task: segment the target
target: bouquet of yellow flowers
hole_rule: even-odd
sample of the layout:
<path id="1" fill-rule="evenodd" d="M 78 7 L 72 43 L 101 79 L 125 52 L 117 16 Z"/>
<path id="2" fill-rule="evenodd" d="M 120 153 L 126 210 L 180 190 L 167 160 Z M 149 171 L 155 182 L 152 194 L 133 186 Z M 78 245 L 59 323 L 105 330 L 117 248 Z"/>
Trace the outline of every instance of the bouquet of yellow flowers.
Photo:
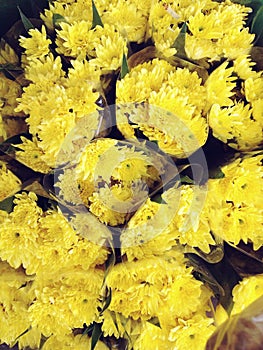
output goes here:
<path id="1" fill-rule="evenodd" d="M 205 350 L 242 349 L 261 349 L 263 341 L 262 317 L 263 313 L 263 148 L 263 86 L 262 35 L 263 1 L 169 0 L 53 0 L 44 3 L 32 14 L 18 6 L 19 21 L 3 34 L 0 43 L 0 325 L 0 348 L 56 350 L 62 349 L 121 350 Z M 248 329 L 254 330 L 247 338 Z"/>

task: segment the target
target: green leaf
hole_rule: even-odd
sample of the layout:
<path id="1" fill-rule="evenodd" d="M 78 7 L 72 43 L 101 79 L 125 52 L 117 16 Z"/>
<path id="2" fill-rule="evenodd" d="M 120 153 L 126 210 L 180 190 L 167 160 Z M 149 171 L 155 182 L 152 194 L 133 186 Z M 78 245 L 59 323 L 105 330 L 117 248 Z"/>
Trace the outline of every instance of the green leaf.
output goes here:
<path id="1" fill-rule="evenodd" d="M 91 29 L 94 29 L 97 25 L 103 27 L 104 27 L 100 16 L 93 0 L 92 1 L 92 12 L 93 14 L 92 25 Z"/>
<path id="2" fill-rule="evenodd" d="M 186 52 L 185 51 L 185 40 L 187 29 L 187 25 L 185 21 L 184 23 L 179 34 L 175 40 L 172 46 L 171 47 L 176 49 L 177 51 L 176 56 L 183 58 L 186 58 L 187 56 Z"/>
<path id="3" fill-rule="evenodd" d="M 91 350 L 94 350 L 102 334 L 101 325 L 102 324 L 95 323 L 92 331 L 91 340 Z"/>
<path id="4" fill-rule="evenodd" d="M 125 54 L 123 54 L 122 63 L 121 67 L 120 78 L 123 79 L 126 75 L 127 74 L 129 73 L 128 63 L 127 62 L 127 58 Z"/>
<path id="5" fill-rule="evenodd" d="M 257 12 L 253 19 L 251 27 L 251 31 L 256 34 L 256 39 L 254 43 L 254 44 L 261 39 L 262 39 L 263 35 L 263 5 L 262 5 Z"/>
<path id="6" fill-rule="evenodd" d="M 104 304 L 102 309 L 100 313 L 102 314 L 109 306 L 111 302 L 112 297 L 112 293 L 111 289 L 109 289 L 109 293 L 106 297 L 104 301 Z"/>
<path id="7" fill-rule="evenodd" d="M 7 213 L 11 213 L 13 209 L 13 201 L 15 197 L 14 196 L 10 196 L 12 197 L 9 197 L 0 202 L 0 210 L 6 211 Z"/>
<path id="8" fill-rule="evenodd" d="M 181 177 L 181 183 L 194 184 L 195 183 L 194 180 L 189 177 L 190 176 L 184 175 L 186 176 Z"/>
<path id="9" fill-rule="evenodd" d="M 32 23 L 24 14 L 21 10 L 19 6 L 17 6 L 17 7 L 19 11 L 20 16 L 23 24 L 27 32 L 28 31 L 31 29 L 34 29 L 34 27 Z"/>
<path id="10" fill-rule="evenodd" d="M 54 13 L 52 18 L 53 26 L 56 28 L 58 28 L 61 22 L 62 23 L 64 22 L 67 23 L 66 19 L 61 15 L 57 13 Z"/>

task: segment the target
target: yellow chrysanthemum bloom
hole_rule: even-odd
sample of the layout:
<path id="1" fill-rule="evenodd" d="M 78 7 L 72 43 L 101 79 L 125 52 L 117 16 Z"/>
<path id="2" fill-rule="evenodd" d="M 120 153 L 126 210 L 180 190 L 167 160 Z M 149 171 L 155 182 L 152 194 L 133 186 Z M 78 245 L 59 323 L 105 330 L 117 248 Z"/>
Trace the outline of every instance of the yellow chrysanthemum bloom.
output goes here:
<path id="1" fill-rule="evenodd" d="M 85 350 L 90 348 L 91 346 L 91 338 L 81 335 L 83 334 L 79 334 L 75 336 L 71 335 L 66 335 L 62 338 L 56 337 L 55 335 L 51 335 L 45 342 L 42 347 L 43 350 L 53 350 L 58 349 L 69 350 L 73 349 L 80 350 Z M 98 342 L 94 348 L 94 350 L 107 350 L 109 349 L 103 342 L 99 341 Z"/>
<path id="2" fill-rule="evenodd" d="M 116 26 L 121 35 L 129 41 L 140 43 L 144 41 L 147 24 L 148 16 L 151 4 L 150 0 L 145 1 L 142 6 L 141 1 L 137 0 L 133 1 L 129 0 L 115 0 L 109 4 L 105 11 L 101 12 L 101 16 L 103 24 L 112 24 Z"/>
<path id="3" fill-rule="evenodd" d="M 83 20 L 72 24 L 65 23 L 61 23 L 61 30 L 57 30 L 57 37 L 56 41 L 57 47 L 57 52 L 66 56 L 74 57 L 80 60 L 84 59 L 89 56 L 90 64 L 104 71 L 109 71 L 118 69 L 121 65 L 123 54 L 127 52 L 126 44 L 125 40 L 113 25 L 104 24 L 105 27 L 97 26 L 93 29 L 90 29 L 90 23 Z"/>
<path id="4" fill-rule="evenodd" d="M 214 136 L 225 143 L 226 143 L 231 147 L 238 150 L 245 151 L 253 150 L 263 143 L 263 132 L 262 125 L 258 121 L 253 118 L 252 113 L 253 111 L 248 103 L 246 106 L 243 101 L 238 103 L 235 102 L 233 106 L 222 108 L 217 104 L 213 105 L 209 113 L 209 124 L 212 129 Z"/>
<path id="5" fill-rule="evenodd" d="M 239 284 L 234 287 L 232 292 L 234 304 L 231 313 L 232 316 L 241 312 L 248 306 L 256 300 L 263 295 L 263 275 L 257 275 L 255 276 L 250 276 L 243 279 Z"/>
<path id="6" fill-rule="evenodd" d="M 41 18 L 49 29 L 54 30 L 54 24 L 53 19 L 55 14 L 59 15 L 64 17 L 66 23 L 72 23 L 83 20 L 87 21 L 90 28 L 92 24 L 92 9 L 91 11 L 92 4 L 90 0 L 88 7 L 86 0 L 70 1 L 64 1 L 58 0 L 60 1 L 55 1 L 49 4 L 49 9 L 44 9 L 44 13 L 40 14 Z M 96 1 L 96 6 L 100 9 L 105 9 L 105 4 L 101 1 Z M 102 8 L 99 6 L 102 5 Z"/>
<path id="7" fill-rule="evenodd" d="M 1 275 L 0 282 L 1 286 L 0 291 L 0 298 L 1 302 L 0 317 L 1 326 L 0 333 L 0 341 L 7 344 L 12 348 L 16 342 L 18 337 L 30 327 L 30 321 L 28 317 L 27 310 L 32 300 L 29 295 L 27 286 L 24 285 L 31 279 L 20 269 L 16 270 L 11 268 L 7 263 L 0 261 L 0 267 Z"/>
<path id="8" fill-rule="evenodd" d="M 0 237 L 0 256 L 2 260 L 6 260 L 12 267 L 17 268 L 21 265 L 25 268 L 30 268 L 38 264 L 38 258 L 36 255 L 37 245 L 38 247 L 37 241 L 39 230 L 38 220 L 42 213 L 42 209 L 36 205 L 37 196 L 33 193 L 24 193 L 20 194 L 17 194 L 14 203 L 16 204 L 13 211 L 7 216 L 6 216 L 1 224 Z"/>
<path id="9" fill-rule="evenodd" d="M 5 40 L 1 38 L 0 43 L 0 64 L 13 64 L 15 65 L 19 63 L 19 60 L 17 55 L 14 50 L 9 44 L 5 42 Z"/>
<path id="10" fill-rule="evenodd" d="M 237 245 L 241 240 L 246 243 L 252 242 L 255 250 L 259 249 L 263 244 L 262 227 L 262 204 L 260 199 L 263 193 L 262 178 L 262 155 L 257 153 L 247 158 L 239 158 L 232 162 L 221 168 L 225 178 L 217 179 L 210 179 L 208 183 L 209 187 L 208 195 L 210 204 L 209 217 L 210 226 L 212 231 L 223 239 L 231 244 Z"/>
<path id="11" fill-rule="evenodd" d="M 7 168 L 5 163 L 1 161 L 0 162 L 0 201 L 4 200 L 5 198 L 10 197 L 20 190 L 21 188 L 21 181 Z"/>
<path id="12" fill-rule="evenodd" d="M 194 59 L 198 59 L 207 58 L 212 61 L 220 59 L 222 57 L 233 59 L 242 54 L 248 54 L 255 36 L 249 33 L 247 28 L 245 28 L 245 20 L 251 8 L 232 3 L 231 1 L 225 1 L 221 3 L 207 0 L 199 1 L 194 3 L 190 1 L 178 2 L 170 0 L 171 1 L 154 1 L 150 12 L 148 30 L 148 36 L 152 38 L 157 48 L 164 56 L 170 57 L 177 53 L 174 44 L 179 34 L 182 23 L 187 22 L 188 33 L 186 33 L 185 50 L 189 58 Z"/>
<path id="13" fill-rule="evenodd" d="M 236 58 L 233 62 L 234 66 L 234 72 L 236 72 L 240 79 L 245 80 L 252 77 L 255 78 L 260 74 L 254 70 L 253 71 L 253 67 L 257 64 L 256 63 L 252 61 L 251 57 L 248 55 L 240 55 L 240 56 Z"/>
<path id="14" fill-rule="evenodd" d="M 21 86 L 17 81 L 9 79 L 2 73 L 0 73 L 0 116 L 3 117 L 14 116 L 12 117 L 20 116 L 24 116 L 24 113 L 19 112 L 14 110 L 18 104 L 16 99 L 21 96 L 22 90 Z"/>
<path id="15" fill-rule="evenodd" d="M 50 51 L 49 46 L 52 43 L 50 39 L 47 38 L 47 35 L 45 26 L 43 25 L 40 32 L 38 29 L 30 29 L 29 32 L 30 37 L 29 38 L 23 37 L 21 36 L 19 40 L 20 45 L 25 49 L 25 52 L 27 61 L 29 61 L 33 59 L 39 59 L 48 55 Z"/>
<path id="16" fill-rule="evenodd" d="M 180 195 L 180 200 L 178 206 L 177 211 L 167 230 L 177 236 L 180 243 L 184 245 L 188 245 L 189 247 L 198 248 L 205 253 L 210 253 L 210 246 L 216 243 L 211 235 L 208 215 L 209 211 L 208 203 L 206 203 L 206 188 L 195 186 L 184 185 L 177 189 L 173 189 L 169 190 L 163 194 L 163 198 L 168 204 L 174 202 Z"/>
<path id="17" fill-rule="evenodd" d="M 208 103 L 207 107 L 211 106 L 208 116 L 208 120 L 214 136 L 236 150 L 249 151 L 258 148 L 263 142 L 263 123 L 261 106 L 263 98 L 262 72 L 258 72 L 251 70 L 254 64 L 245 54 L 233 62 L 235 65 L 231 68 L 227 68 L 227 61 L 213 72 L 211 74 L 206 82 L 208 97 Z M 241 84 L 241 94 L 235 96 L 234 90 L 235 86 L 236 74 L 242 79 Z M 221 70 L 221 77 L 218 75 Z"/>
<path id="18" fill-rule="evenodd" d="M 186 350 L 191 349 L 201 350 L 205 349 L 206 342 L 215 330 L 215 326 L 213 324 L 213 319 L 208 317 L 203 317 L 200 315 L 196 315 L 191 319 L 186 321 L 181 318 L 177 327 L 173 328 L 170 332 L 168 337 L 169 341 L 174 342 L 175 348 L 182 350 Z"/>
<path id="19" fill-rule="evenodd" d="M 182 69 L 173 67 L 163 60 L 154 59 L 153 61 L 139 65 L 131 70 L 120 82 L 117 82 L 117 109 L 116 114 L 118 126 L 120 125 L 120 130 L 124 130 L 125 135 L 132 136 L 132 129 L 125 128 L 125 119 L 131 122 L 133 128 L 138 128 L 151 140 L 157 141 L 160 148 L 165 152 L 181 158 L 185 157 L 193 152 L 205 143 L 208 135 L 208 127 L 203 113 L 206 103 L 206 91 L 201 81 L 196 72 L 192 73 L 187 69 Z M 164 63 L 156 69 L 156 65 L 160 62 Z M 143 103 L 149 103 L 149 105 Z"/>
<path id="20" fill-rule="evenodd" d="M 43 159 L 43 155 L 44 155 L 43 151 L 39 148 L 37 144 L 37 140 L 34 138 L 32 141 L 22 136 L 21 137 L 22 143 L 18 145 L 16 145 L 17 150 L 16 153 L 16 159 L 20 162 L 24 164 L 34 170 L 38 172 L 44 173 L 48 173 L 51 169 Z"/>
<path id="21" fill-rule="evenodd" d="M 107 258 L 108 254 L 107 249 L 102 246 L 107 236 L 103 237 L 103 233 L 101 232 L 100 242 L 93 237 L 93 231 L 95 227 L 90 228 L 87 224 L 87 219 L 84 221 L 82 226 L 78 225 L 76 217 L 72 224 L 66 220 L 62 213 L 54 211 L 45 212 L 45 215 L 39 219 L 39 225 L 40 229 L 36 254 L 39 259 L 38 266 L 34 266 L 35 272 L 39 275 L 44 275 L 50 273 L 56 273 L 60 270 L 66 269 L 75 266 L 81 266 L 83 270 L 103 264 Z M 94 220 L 89 222 L 94 226 L 96 224 Z M 96 228 L 97 230 L 102 229 L 97 223 Z M 86 223 L 85 232 L 81 231 L 84 227 L 84 223 Z"/>
<path id="22" fill-rule="evenodd" d="M 179 256 L 179 260 L 171 258 L 167 260 L 160 257 L 147 258 L 131 262 L 123 262 L 113 267 L 106 278 L 106 283 L 108 287 L 112 289 L 112 300 L 109 306 L 109 310 L 122 313 L 125 317 L 131 317 L 136 320 L 138 319 L 147 320 L 154 317 L 161 317 L 165 320 L 167 311 L 172 307 L 174 318 L 181 317 L 188 317 L 194 313 L 198 309 L 201 287 L 202 283 L 195 280 L 191 274 L 191 269 L 186 268 Z M 180 294 L 179 301 L 184 292 L 179 292 L 183 287 L 188 296 L 187 302 L 182 306 L 182 302 L 174 304 L 174 299 L 172 296 Z M 173 299 L 173 303 L 169 302 Z"/>
<path id="23" fill-rule="evenodd" d="M 25 68 L 25 77 L 33 83 L 36 84 L 40 84 L 41 86 L 46 85 L 49 87 L 53 84 L 57 84 L 61 82 L 63 77 L 64 77 L 65 73 L 62 69 L 61 57 L 55 57 L 50 53 L 44 57 L 35 58 L 29 61 Z"/>
<path id="24" fill-rule="evenodd" d="M 73 328 L 82 328 L 84 323 L 88 325 L 94 322 L 97 318 L 99 314 L 98 307 L 101 307 L 101 303 L 99 300 L 104 273 L 101 270 L 95 269 L 84 270 L 79 267 L 67 268 L 63 273 L 45 274 L 37 278 L 32 286 L 35 298 L 28 310 L 30 320 L 33 327 L 37 327 L 41 331 L 44 336 L 48 337 L 55 333 L 58 338 L 62 338 L 66 335 L 70 335 Z"/>
<path id="25" fill-rule="evenodd" d="M 179 236 L 179 232 L 176 230 L 169 229 L 169 225 L 176 215 L 176 211 L 175 204 L 163 202 L 162 204 L 154 202 L 148 199 L 136 212 L 129 221 L 126 228 L 122 232 L 120 240 L 121 240 L 121 253 L 126 256 L 128 261 L 130 261 L 157 256 L 163 256 L 164 254 L 178 257 L 180 253 L 178 249 L 172 250 L 173 247 L 177 246 L 177 240 Z M 173 200 L 180 200 L 174 196 Z"/>
<path id="26" fill-rule="evenodd" d="M 227 68 L 229 64 L 228 62 L 224 62 L 210 74 L 206 82 L 205 81 L 205 85 L 207 92 L 207 111 L 214 104 L 218 104 L 223 107 L 233 105 L 233 102 L 231 98 L 234 94 L 233 90 L 236 86 L 236 77 L 232 75 L 234 69 L 233 67 Z"/>

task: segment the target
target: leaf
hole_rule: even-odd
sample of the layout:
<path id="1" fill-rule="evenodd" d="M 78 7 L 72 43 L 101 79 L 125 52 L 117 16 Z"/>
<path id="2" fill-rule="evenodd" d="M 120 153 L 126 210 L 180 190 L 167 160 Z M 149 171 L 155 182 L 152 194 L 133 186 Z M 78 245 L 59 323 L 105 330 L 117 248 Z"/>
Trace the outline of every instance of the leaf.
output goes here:
<path id="1" fill-rule="evenodd" d="M 93 0 L 92 1 L 92 15 L 93 13 L 92 25 L 91 29 L 94 29 L 97 25 L 103 27 L 105 26 L 103 24 L 100 16 Z"/>
<path id="2" fill-rule="evenodd" d="M 120 78 L 123 79 L 126 75 L 127 74 L 129 73 L 128 63 L 127 62 L 127 58 L 125 54 L 123 54 L 122 64 L 121 67 Z"/>
<path id="3" fill-rule="evenodd" d="M 15 197 L 14 196 L 10 196 L 12 197 L 9 197 L 0 202 L 0 210 L 6 211 L 7 213 L 11 213 L 13 209 L 13 201 Z"/>
<path id="4" fill-rule="evenodd" d="M 254 45 L 261 39 L 262 41 L 263 37 L 263 5 L 262 5 L 257 12 L 252 21 L 251 29 L 252 33 L 255 33 L 256 35 L 256 39 L 254 43 Z"/>
<path id="5" fill-rule="evenodd" d="M 28 31 L 31 29 L 34 29 L 34 27 L 32 23 L 24 14 L 21 10 L 19 6 L 17 6 L 17 7 L 19 11 L 20 16 L 23 24 L 27 32 Z"/>
<path id="6" fill-rule="evenodd" d="M 109 306 L 111 302 L 112 298 L 112 292 L 110 287 L 109 292 L 109 293 L 106 297 L 104 301 L 104 304 L 102 309 L 100 313 L 102 314 Z"/>
<path id="7" fill-rule="evenodd" d="M 91 350 L 94 350 L 102 334 L 101 325 L 102 324 L 95 323 L 92 331 L 91 340 Z"/>
<path id="8" fill-rule="evenodd" d="M 186 22 L 184 22 L 180 32 L 176 39 L 171 47 L 176 49 L 177 51 L 176 55 L 182 58 L 186 58 L 187 56 L 185 50 L 185 38 L 187 30 L 187 26 Z"/>
<path id="9" fill-rule="evenodd" d="M 67 23 L 66 19 L 61 15 L 57 13 L 54 13 L 52 19 L 53 24 L 55 28 L 59 28 L 60 23 L 64 23 L 63 22 Z"/>

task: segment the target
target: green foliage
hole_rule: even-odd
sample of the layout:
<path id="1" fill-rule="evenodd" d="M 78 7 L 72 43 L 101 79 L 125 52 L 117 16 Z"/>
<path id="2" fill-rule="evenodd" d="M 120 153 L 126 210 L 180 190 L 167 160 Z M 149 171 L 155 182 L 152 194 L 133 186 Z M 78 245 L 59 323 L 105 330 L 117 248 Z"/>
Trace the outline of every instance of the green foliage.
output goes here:
<path id="1" fill-rule="evenodd" d="M 27 32 L 28 31 L 31 29 L 34 29 L 34 27 L 32 23 L 24 14 L 21 10 L 19 6 L 18 7 L 19 13 L 23 24 Z"/>
<path id="2" fill-rule="evenodd" d="M 91 340 L 91 350 L 94 350 L 102 334 L 101 325 L 102 324 L 95 323 L 92 331 Z"/>
<path id="3" fill-rule="evenodd" d="M 92 1 L 92 10 L 93 16 L 92 25 L 91 29 L 94 29 L 97 25 L 103 27 L 104 27 L 100 16 L 93 0 Z"/>
<path id="4" fill-rule="evenodd" d="M 263 5 L 261 5 L 261 6 L 256 13 L 252 21 L 251 27 L 251 31 L 256 34 L 256 39 L 254 44 L 259 42 L 263 43 Z"/>
<path id="5" fill-rule="evenodd" d="M 126 75 L 127 74 L 129 73 L 128 63 L 127 62 L 127 58 L 125 54 L 123 54 L 122 64 L 121 67 L 120 78 L 123 79 Z"/>
<path id="6" fill-rule="evenodd" d="M 183 58 L 186 58 L 187 56 L 185 50 L 185 39 L 187 30 L 187 26 L 186 22 L 184 22 L 180 32 L 176 39 L 175 40 L 172 46 L 174 48 L 177 50 L 176 56 Z"/>

